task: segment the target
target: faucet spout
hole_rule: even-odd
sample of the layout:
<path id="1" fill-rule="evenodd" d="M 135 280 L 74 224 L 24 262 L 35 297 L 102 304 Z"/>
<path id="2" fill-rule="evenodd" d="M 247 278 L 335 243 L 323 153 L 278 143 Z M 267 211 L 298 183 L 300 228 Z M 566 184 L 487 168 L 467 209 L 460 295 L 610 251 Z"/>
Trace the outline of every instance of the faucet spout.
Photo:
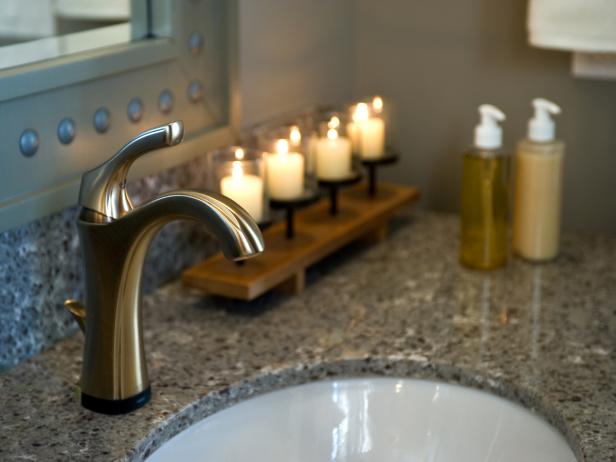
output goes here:
<path id="1" fill-rule="evenodd" d="M 259 228 L 247 212 L 230 199 L 218 194 L 196 190 L 180 190 L 160 195 L 140 206 L 114 223 L 128 233 L 133 234 L 131 240 L 147 245 L 155 233 L 165 224 L 175 220 L 184 219 L 200 222 L 219 242 L 226 258 L 234 260 L 243 260 L 263 252 L 264 248 L 263 238 Z"/>

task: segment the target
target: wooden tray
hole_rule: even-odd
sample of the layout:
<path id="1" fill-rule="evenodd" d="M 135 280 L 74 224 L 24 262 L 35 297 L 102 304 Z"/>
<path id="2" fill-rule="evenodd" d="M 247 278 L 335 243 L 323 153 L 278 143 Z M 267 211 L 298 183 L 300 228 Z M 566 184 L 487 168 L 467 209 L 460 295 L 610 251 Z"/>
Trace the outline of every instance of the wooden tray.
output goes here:
<path id="1" fill-rule="evenodd" d="M 182 281 L 187 286 L 200 289 L 209 294 L 244 300 L 251 300 L 272 289 L 298 293 L 304 289 L 306 268 L 354 240 L 362 238 L 372 241 L 380 241 L 386 238 L 390 219 L 396 211 L 415 202 L 419 196 L 418 188 L 379 182 L 377 196 L 367 197 L 367 185 L 363 183 L 340 192 L 338 216 L 329 215 L 329 200 L 324 199 L 296 213 L 295 220 L 296 235 L 292 240 L 285 239 L 285 222 L 279 222 L 263 232 L 266 248 L 264 253 L 239 265 L 226 259 L 219 253 L 183 272 Z"/>

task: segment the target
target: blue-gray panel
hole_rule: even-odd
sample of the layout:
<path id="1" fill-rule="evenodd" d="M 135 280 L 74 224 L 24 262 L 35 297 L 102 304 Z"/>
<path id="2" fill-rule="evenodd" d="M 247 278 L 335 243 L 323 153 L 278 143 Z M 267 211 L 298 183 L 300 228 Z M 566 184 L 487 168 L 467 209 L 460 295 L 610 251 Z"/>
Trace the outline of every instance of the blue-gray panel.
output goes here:
<path id="1" fill-rule="evenodd" d="M 202 0 L 175 2 L 160 0 L 153 3 L 173 18 L 161 30 L 168 36 L 137 42 L 0 72 L 0 124 L 4 141 L 0 146 L 0 231 L 77 203 L 76 191 L 81 174 L 111 156 L 129 139 L 143 130 L 173 120 L 184 120 L 188 144 L 182 148 L 147 157 L 138 164 L 136 171 L 139 176 L 181 163 L 201 153 L 200 147 L 231 141 L 230 86 L 233 81 L 235 14 L 235 4 L 222 0 Z M 34 155 L 27 157 L 20 152 L 19 135 L 26 129 L 35 129 L 41 143 Z M 73 143 L 64 144 L 57 138 L 58 123 L 67 116 L 75 121 L 76 134 Z M 103 133 L 98 133 L 93 124 L 94 113 L 101 107 L 107 107 L 111 116 L 109 129 Z M 127 110 L 129 101 L 137 97 L 143 102 L 143 114 L 138 122 L 130 121 Z M 159 96 L 165 89 L 173 93 L 173 108 L 165 113 L 159 109 Z M 203 89 L 203 100 L 191 101 L 188 90 L 191 82 L 199 82 Z M 202 36 L 203 49 L 197 53 L 190 49 L 190 36 L 196 33 Z"/>

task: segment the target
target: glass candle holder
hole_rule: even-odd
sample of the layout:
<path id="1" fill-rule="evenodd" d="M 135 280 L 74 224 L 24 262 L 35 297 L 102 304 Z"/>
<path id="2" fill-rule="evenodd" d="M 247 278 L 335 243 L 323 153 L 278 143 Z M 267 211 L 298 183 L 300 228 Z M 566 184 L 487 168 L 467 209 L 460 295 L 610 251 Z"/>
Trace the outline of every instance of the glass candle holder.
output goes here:
<path id="1" fill-rule="evenodd" d="M 386 150 L 385 125 L 385 111 L 383 99 L 379 96 L 375 96 L 369 100 L 355 103 L 349 106 L 348 113 L 347 131 L 351 140 L 353 148 L 353 152 L 362 160 L 371 159 L 377 159 L 385 156 Z"/>
<path id="2" fill-rule="evenodd" d="M 346 179 L 354 175 L 354 171 L 352 142 L 347 132 L 348 123 L 346 125 L 344 115 L 340 112 L 328 111 L 320 114 L 316 138 L 313 138 L 310 148 L 314 151 L 315 169 L 318 180 L 333 181 Z"/>
<path id="3" fill-rule="evenodd" d="M 294 122 L 263 130 L 257 134 L 257 141 L 260 148 L 266 151 L 267 188 L 270 199 L 281 201 L 291 201 L 317 193 L 316 182 L 313 181 L 312 166 L 310 161 L 306 156 L 305 140 L 300 126 Z"/>
<path id="4" fill-rule="evenodd" d="M 266 162 L 264 153 L 260 150 L 234 146 L 230 146 L 210 153 L 209 159 L 212 176 L 211 181 L 214 190 L 238 203 L 241 207 L 245 209 L 257 223 L 262 224 L 269 221 L 269 215 L 268 198 L 266 184 Z"/>

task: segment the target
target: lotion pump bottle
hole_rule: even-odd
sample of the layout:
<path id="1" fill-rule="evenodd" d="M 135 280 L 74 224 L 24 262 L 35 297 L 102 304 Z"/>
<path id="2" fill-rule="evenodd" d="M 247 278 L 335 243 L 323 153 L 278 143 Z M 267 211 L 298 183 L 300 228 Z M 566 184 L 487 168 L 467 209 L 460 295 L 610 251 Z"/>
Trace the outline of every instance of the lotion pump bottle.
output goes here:
<path id="1" fill-rule="evenodd" d="M 547 261 L 556 257 L 559 251 L 562 178 L 565 146 L 561 141 L 555 140 L 555 125 L 551 116 L 561 112 L 557 105 L 545 99 L 538 98 L 533 100 L 534 117 L 529 120 L 527 138 L 519 142 L 515 159 L 516 169 L 513 239 L 513 250 L 518 256 L 531 261 Z"/>
<path id="2" fill-rule="evenodd" d="M 480 105 L 479 110 L 481 120 L 475 129 L 474 145 L 463 154 L 463 169 L 461 199 L 461 235 L 460 260 L 463 265 L 475 269 L 490 270 L 506 265 L 508 257 L 508 197 L 509 158 L 501 151 L 502 143 L 502 130 L 498 123 L 506 119 L 504 113 L 492 105 Z"/>

